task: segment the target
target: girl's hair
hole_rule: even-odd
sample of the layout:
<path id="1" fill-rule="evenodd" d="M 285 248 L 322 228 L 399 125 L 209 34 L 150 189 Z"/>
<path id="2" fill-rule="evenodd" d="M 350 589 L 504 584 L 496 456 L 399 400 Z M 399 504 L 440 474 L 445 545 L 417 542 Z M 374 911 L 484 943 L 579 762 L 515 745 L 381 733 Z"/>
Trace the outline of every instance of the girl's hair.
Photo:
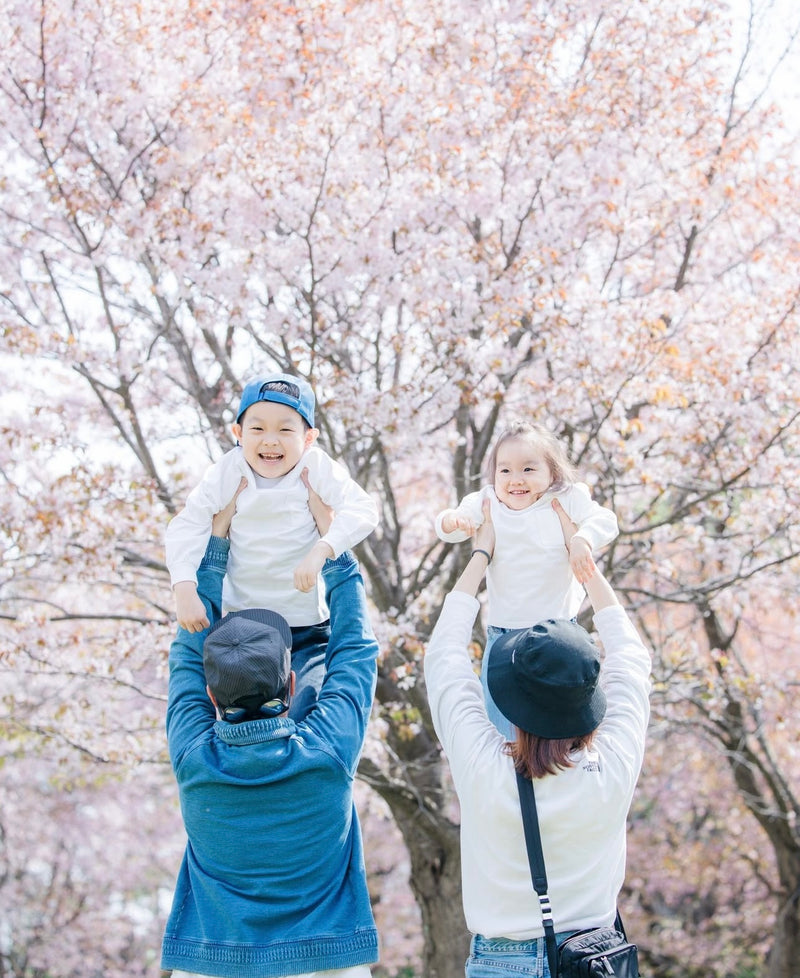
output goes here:
<path id="1" fill-rule="evenodd" d="M 553 476 L 551 488 L 558 491 L 574 482 L 577 476 L 576 471 L 568 458 L 565 448 L 552 433 L 543 427 L 526 421 L 519 420 L 513 422 L 499 435 L 488 456 L 485 467 L 485 478 L 488 483 L 494 483 L 499 448 L 507 441 L 514 438 L 524 439 L 541 452 L 548 465 Z"/>
<path id="2" fill-rule="evenodd" d="M 564 769 L 574 766 L 569 754 L 591 746 L 594 735 L 594 731 L 576 738 L 560 739 L 543 738 L 517 728 L 516 740 L 507 743 L 504 749 L 506 754 L 512 757 L 517 772 L 526 778 L 537 779 L 549 774 L 553 775 Z"/>

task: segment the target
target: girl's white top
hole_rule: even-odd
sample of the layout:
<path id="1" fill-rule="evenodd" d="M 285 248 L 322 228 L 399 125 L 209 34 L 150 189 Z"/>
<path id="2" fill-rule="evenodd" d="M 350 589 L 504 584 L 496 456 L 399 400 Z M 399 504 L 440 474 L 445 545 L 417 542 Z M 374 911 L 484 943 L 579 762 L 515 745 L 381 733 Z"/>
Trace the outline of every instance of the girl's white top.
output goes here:
<path id="1" fill-rule="evenodd" d="M 594 618 L 605 653 L 600 680 L 607 697 L 607 712 L 597 731 L 592 750 L 574 754 L 575 766 L 533 782 L 556 932 L 612 924 L 625 871 L 627 815 L 642 762 L 649 714 L 650 656 L 624 610 L 618 605 L 601 610 Z M 467 926 L 474 935 L 526 940 L 543 936 L 542 914 L 531 881 L 513 761 L 503 753 L 504 739 L 487 717 L 481 686 L 467 651 L 480 602 L 466 593 L 452 592 L 446 599 L 423 663 L 434 728 L 447 756 L 460 803 L 461 821 L 462 897 Z"/>
<path id="2" fill-rule="evenodd" d="M 294 588 L 293 571 L 320 536 L 308 506 L 308 492 L 300 477 L 307 466 L 311 487 L 336 511 L 330 530 L 321 538 L 331 546 L 336 557 L 365 539 L 378 524 L 378 509 L 372 497 L 350 477 L 345 467 L 315 446 L 306 451 L 295 467 L 283 477 L 272 480 L 257 477 L 245 460 L 241 447 L 234 448 L 208 469 L 200 483 L 188 495 L 184 509 L 171 520 L 166 530 L 166 560 L 173 585 L 180 581 L 194 581 L 210 535 L 212 516 L 229 503 L 244 475 L 249 483 L 239 496 L 230 529 L 230 552 L 223 587 L 223 612 L 264 607 L 279 612 L 292 627 L 316 624 L 329 617 L 321 582 L 307 594 Z"/>
<path id="3" fill-rule="evenodd" d="M 524 628 L 550 618 L 570 619 L 576 617 L 584 598 L 584 592 L 571 570 L 560 522 L 550 503 L 556 497 L 578 527 L 577 535 L 586 539 L 593 551 L 610 543 L 618 534 L 618 522 L 614 512 L 592 500 L 588 487 L 580 482 L 558 491 L 545 493 L 539 500 L 523 510 L 514 511 L 498 500 L 493 487 L 487 486 L 465 497 L 454 512 L 468 516 L 477 527 L 483 522 L 482 505 L 484 499 L 489 498 L 496 539 L 494 554 L 487 571 L 488 625 L 506 628 Z M 462 530 L 447 534 L 442 531 L 442 521 L 447 509 L 436 517 L 436 533 L 444 542 L 460 542 L 469 538 Z"/>

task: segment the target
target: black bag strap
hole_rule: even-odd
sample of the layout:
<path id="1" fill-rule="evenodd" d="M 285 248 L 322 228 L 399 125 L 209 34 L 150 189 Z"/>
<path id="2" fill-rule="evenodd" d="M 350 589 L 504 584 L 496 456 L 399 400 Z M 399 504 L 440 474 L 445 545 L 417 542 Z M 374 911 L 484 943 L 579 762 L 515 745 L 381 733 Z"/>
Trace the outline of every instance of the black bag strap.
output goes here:
<path id="1" fill-rule="evenodd" d="M 547 892 L 547 879 L 534 792 L 532 781 L 516 772 L 526 845 L 529 862 L 532 882 L 539 899 L 545 933 L 545 939 L 550 973 L 553 978 L 558 977 L 558 956 L 552 912 L 549 896 Z"/>

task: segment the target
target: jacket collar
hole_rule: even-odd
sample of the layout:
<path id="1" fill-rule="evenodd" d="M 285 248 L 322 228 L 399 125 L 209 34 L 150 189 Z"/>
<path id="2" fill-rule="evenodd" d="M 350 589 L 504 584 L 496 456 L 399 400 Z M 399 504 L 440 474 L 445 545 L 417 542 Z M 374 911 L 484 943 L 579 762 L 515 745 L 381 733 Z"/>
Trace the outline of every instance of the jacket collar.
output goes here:
<path id="1" fill-rule="evenodd" d="M 245 745 L 286 738 L 295 733 L 296 729 L 296 722 L 286 717 L 257 719 L 234 724 L 223 721 L 217 721 L 214 726 L 215 733 L 224 743 L 232 745 Z"/>

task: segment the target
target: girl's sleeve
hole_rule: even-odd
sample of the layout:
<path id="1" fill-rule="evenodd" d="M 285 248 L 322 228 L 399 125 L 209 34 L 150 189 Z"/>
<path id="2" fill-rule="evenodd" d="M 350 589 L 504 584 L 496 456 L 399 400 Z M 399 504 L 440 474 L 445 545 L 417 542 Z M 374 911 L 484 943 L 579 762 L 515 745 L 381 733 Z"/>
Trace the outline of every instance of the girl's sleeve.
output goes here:
<path id="1" fill-rule="evenodd" d="M 619 530 L 617 517 L 612 510 L 599 504 L 592 499 L 588 486 L 582 483 L 577 483 L 570 487 L 569 491 L 558 497 L 568 514 L 578 526 L 576 535 L 585 539 L 590 545 L 593 551 L 608 545 L 618 536 Z"/>
<path id="2" fill-rule="evenodd" d="M 442 521 L 447 514 L 454 513 L 468 517 L 476 527 L 483 523 L 482 504 L 485 494 L 483 489 L 481 491 L 469 494 L 463 498 L 456 508 L 444 510 L 437 515 L 435 523 L 436 534 L 443 542 L 456 543 L 469 539 L 469 535 L 461 530 L 457 530 L 446 534 L 442 529 Z"/>

